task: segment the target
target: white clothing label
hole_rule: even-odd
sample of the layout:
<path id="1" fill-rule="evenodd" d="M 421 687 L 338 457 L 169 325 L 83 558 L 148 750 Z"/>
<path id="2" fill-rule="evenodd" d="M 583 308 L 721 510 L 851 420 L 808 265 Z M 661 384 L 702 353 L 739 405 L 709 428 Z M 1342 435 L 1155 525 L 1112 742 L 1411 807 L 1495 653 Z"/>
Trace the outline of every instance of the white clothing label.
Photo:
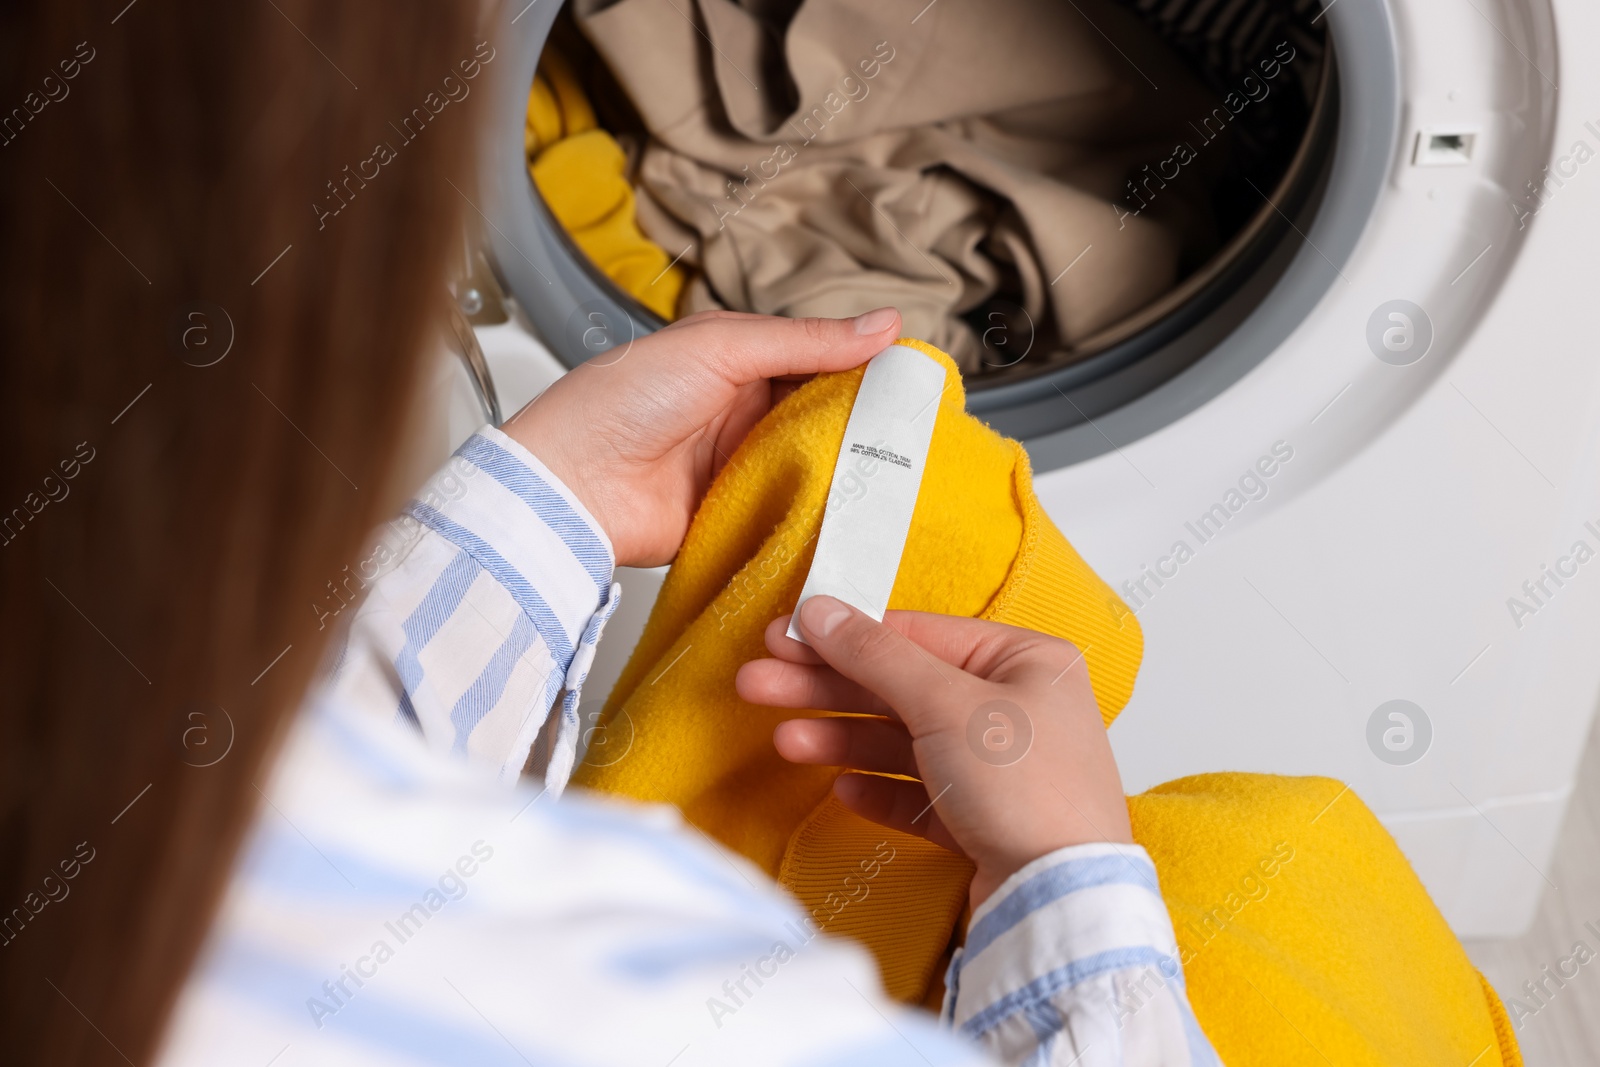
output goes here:
<path id="1" fill-rule="evenodd" d="M 834 596 L 878 620 L 883 618 L 901 560 L 946 379 L 944 366 L 918 350 L 894 344 L 873 358 L 867 366 L 844 434 L 811 567 L 797 603 L 819 594 Z M 792 619 L 787 636 L 804 641 Z"/>

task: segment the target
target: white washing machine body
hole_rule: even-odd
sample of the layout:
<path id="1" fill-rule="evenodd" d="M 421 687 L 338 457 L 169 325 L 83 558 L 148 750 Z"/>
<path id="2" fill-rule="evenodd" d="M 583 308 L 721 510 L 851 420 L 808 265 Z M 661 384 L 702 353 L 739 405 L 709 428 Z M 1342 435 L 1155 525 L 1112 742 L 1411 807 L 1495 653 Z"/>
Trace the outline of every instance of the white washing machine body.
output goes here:
<path id="1" fill-rule="evenodd" d="M 1600 83 L 1600 72 L 1565 61 L 1559 43 L 1600 39 L 1600 10 L 1578 0 L 1335 0 L 1325 9 L 1339 58 L 1345 111 L 1325 199 L 1273 290 L 1216 351 L 1132 403 L 1030 444 L 1040 499 L 1087 560 L 1121 592 L 1145 631 L 1145 660 L 1133 700 L 1110 732 L 1130 793 L 1184 775 L 1221 770 L 1324 775 L 1346 781 L 1390 828 L 1460 936 L 1508 936 L 1525 928 L 1536 906 L 1600 687 L 1600 557 L 1600 364 L 1590 355 L 1586 266 L 1600 232 Z M 514 411 L 564 370 L 521 318 L 478 332 L 505 411 Z M 664 571 L 623 572 L 624 600 L 592 673 L 584 713 L 594 715 L 641 628 Z M 469 377 L 456 366 L 437 432 L 440 449 L 465 437 L 482 420 Z M 502 260 L 535 250 L 496 249 Z"/>
<path id="2" fill-rule="evenodd" d="M 1384 182 L 1364 232 L 1316 307 L 1268 357 L 1191 412 L 1133 440 L 1146 399 L 1097 420 L 1088 431 L 1124 444 L 1038 477 L 1038 495 L 1068 537 L 1136 611 L 1147 645 L 1135 696 L 1110 733 L 1130 793 L 1184 775 L 1223 769 L 1328 776 L 1347 782 L 1391 830 L 1460 936 L 1513 936 L 1532 921 L 1600 688 L 1600 450 L 1600 371 L 1588 317 L 1600 208 L 1600 81 L 1588 64 L 1566 60 L 1557 44 L 1600 39 L 1600 8 L 1570 0 L 1397 0 L 1388 4 L 1396 58 L 1398 120 Z M 1299 259 L 1317 269 L 1319 234 L 1313 227 Z"/>

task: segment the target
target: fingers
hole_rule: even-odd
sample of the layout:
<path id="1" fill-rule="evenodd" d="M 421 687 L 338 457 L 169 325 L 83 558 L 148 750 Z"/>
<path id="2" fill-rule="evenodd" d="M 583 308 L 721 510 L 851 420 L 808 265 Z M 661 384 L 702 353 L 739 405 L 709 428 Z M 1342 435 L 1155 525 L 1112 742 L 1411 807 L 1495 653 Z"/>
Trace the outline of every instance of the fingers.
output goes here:
<path id="1" fill-rule="evenodd" d="M 894 308 L 881 308 L 850 319 L 789 319 L 761 316 L 713 315 L 683 323 L 679 328 L 705 334 L 706 340 L 698 345 L 701 359 L 710 359 L 725 379 L 736 386 L 769 378 L 854 368 L 886 348 L 899 334 L 901 319 Z"/>
<path id="2" fill-rule="evenodd" d="M 1044 676 L 1047 681 L 1075 661 L 1082 664 L 1081 654 L 1071 643 L 1047 634 L 992 621 L 924 612 L 889 611 L 884 621 L 931 654 L 973 675 L 993 680 L 1024 682 L 1035 676 Z"/>
<path id="3" fill-rule="evenodd" d="M 914 734 L 919 711 L 949 699 L 952 685 L 970 681 L 963 671 L 947 662 L 942 663 L 891 625 L 880 623 L 836 598 L 819 594 L 803 601 L 798 613 L 799 626 L 816 653 L 840 675 L 874 693 L 902 714 Z"/>
<path id="4" fill-rule="evenodd" d="M 835 781 L 834 794 L 849 809 L 868 820 L 906 833 L 918 835 L 953 852 L 963 851 L 946 828 L 930 800 L 927 789 L 920 783 L 863 774 L 845 774 Z"/>
<path id="5" fill-rule="evenodd" d="M 916 777 L 917 766 L 910 736 L 902 726 L 883 718 L 830 718 L 789 720 L 778 725 L 774 732 L 774 745 L 780 755 L 790 763 L 846 767 L 853 770 Z"/>
<path id="6" fill-rule="evenodd" d="M 788 662 L 815 665 L 825 663 L 811 646 L 787 636 L 793 614 L 778 617 L 770 622 L 764 632 L 764 643 L 768 650 L 775 656 Z"/>
<path id="7" fill-rule="evenodd" d="M 1052 679 L 1068 666 L 1082 663 L 1082 654 L 1069 642 L 1041 633 L 992 621 L 917 611 L 890 610 L 885 614 L 884 621 L 931 655 L 970 674 L 988 679 L 1006 667 L 1014 677 L 1018 672 L 1043 673 Z M 775 657 L 794 663 L 816 664 L 824 662 L 812 647 L 786 636 L 792 616 L 786 615 L 773 620 L 765 631 L 765 645 Z"/>
<path id="8" fill-rule="evenodd" d="M 843 677 L 829 667 L 788 663 L 778 659 L 763 659 L 749 662 L 741 666 L 735 677 L 736 691 L 741 698 L 752 703 L 778 708 L 809 709 L 892 716 L 894 712 L 884 700 L 858 684 Z"/>

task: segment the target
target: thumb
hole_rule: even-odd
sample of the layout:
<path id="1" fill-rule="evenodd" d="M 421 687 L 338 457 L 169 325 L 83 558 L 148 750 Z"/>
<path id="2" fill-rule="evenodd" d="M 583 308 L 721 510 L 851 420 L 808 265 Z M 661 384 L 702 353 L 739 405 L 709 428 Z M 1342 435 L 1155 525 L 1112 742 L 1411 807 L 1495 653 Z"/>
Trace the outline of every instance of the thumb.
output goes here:
<path id="1" fill-rule="evenodd" d="M 708 337 L 703 351 L 717 371 L 735 387 L 765 379 L 855 368 L 888 346 L 899 334 L 901 318 L 897 310 L 886 306 L 850 319 L 809 318 L 791 319 L 762 316 L 715 317 L 695 326 Z"/>
<path id="2" fill-rule="evenodd" d="M 875 621 L 864 613 L 834 597 L 818 594 L 803 601 L 796 613 L 799 627 L 814 651 L 839 674 L 872 692 L 889 704 L 916 735 L 915 719 L 935 702 L 946 698 L 951 686 L 968 677 L 958 667 L 939 661 L 891 625 Z"/>

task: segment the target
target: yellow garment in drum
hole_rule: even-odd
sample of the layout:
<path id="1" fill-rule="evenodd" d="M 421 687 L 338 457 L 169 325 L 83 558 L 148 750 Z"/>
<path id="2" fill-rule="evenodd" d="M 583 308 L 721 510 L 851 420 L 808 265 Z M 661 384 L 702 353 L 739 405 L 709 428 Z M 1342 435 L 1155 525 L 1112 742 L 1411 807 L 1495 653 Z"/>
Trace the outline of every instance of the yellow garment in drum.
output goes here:
<path id="1" fill-rule="evenodd" d="M 922 840 L 865 822 L 831 799 L 837 769 L 788 765 L 771 747 L 772 728 L 794 712 L 747 705 L 733 691 L 737 667 L 764 654 L 765 625 L 793 608 L 807 573 L 862 369 L 820 376 L 788 397 L 755 427 L 711 486 L 665 582 L 642 637 L 605 707 L 601 747 L 579 767 L 574 783 L 679 807 L 691 823 L 779 879 L 826 932 L 855 937 L 874 953 L 891 996 L 921 1002 L 937 994 L 949 948 L 962 937 L 969 862 Z M 1195 1013 L 1229 1067 L 1310 1063 L 1461 1067 L 1520 1064 L 1505 1016 L 1385 831 L 1348 790 L 1326 780 L 1252 775 L 1207 775 L 1175 782 L 1129 800 L 1136 838 L 1151 852 L 1177 933 Z M 889 606 L 996 620 L 1061 636 L 1082 648 L 1102 717 L 1108 725 L 1129 699 L 1142 652 L 1142 633 L 1133 615 L 1075 552 L 1037 504 L 1025 451 L 965 413 L 960 374 L 947 356 L 918 341 L 900 340 L 941 360 L 947 377 L 906 547 Z"/>
<path id="2" fill-rule="evenodd" d="M 594 112 L 571 70 L 559 54 L 547 49 L 541 58 L 530 94 L 525 125 L 525 150 L 532 179 L 552 215 L 593 264 L 615 284 L 667 321 L 674 319 L 685 276 L 664 250 L 649 240 L 637 226 L 635 193 L 627 178 L 627 160 L 612 135 L 597 127 Z"/>

